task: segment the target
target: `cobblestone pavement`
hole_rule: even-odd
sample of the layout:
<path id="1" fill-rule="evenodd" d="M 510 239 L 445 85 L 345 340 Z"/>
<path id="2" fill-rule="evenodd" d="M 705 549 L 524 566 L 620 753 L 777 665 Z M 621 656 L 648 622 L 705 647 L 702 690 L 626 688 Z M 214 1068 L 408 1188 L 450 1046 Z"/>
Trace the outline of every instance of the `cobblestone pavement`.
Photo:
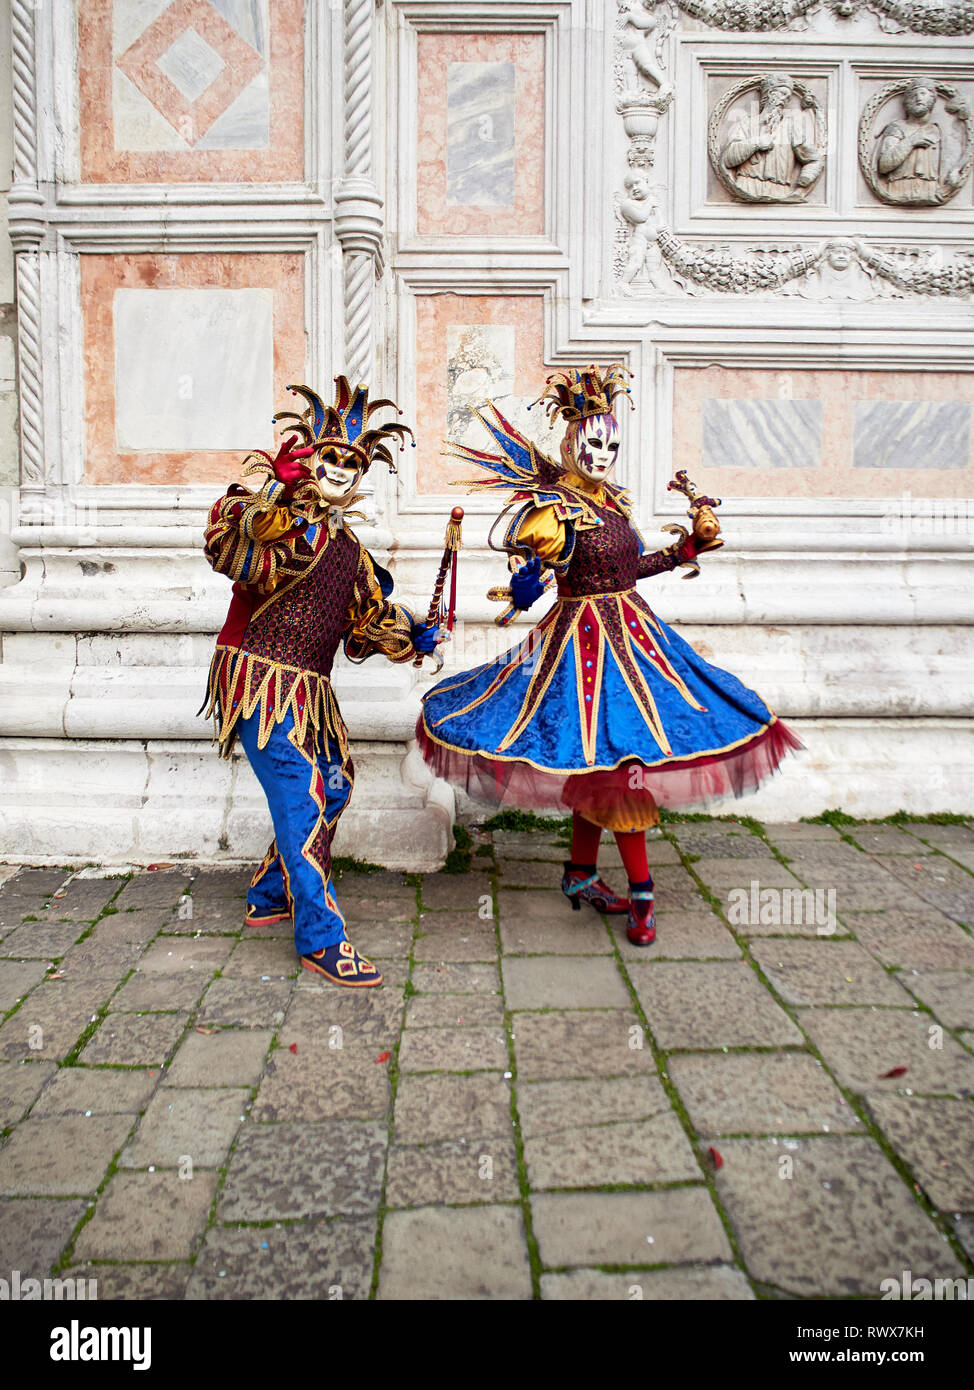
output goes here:
<path id="1" fill-rule="evenodd" d="M 0 866 L 0 1276 L 97 1278 L 98 1298 L 660 1299 L 879 1298 L 881 1280 L 974 1276 L 974 825 L 925 823 L 772 826 L 703 819 L 668 822 L 651 845 L 660 934 L 649 950 L 629 946 L 620 920 L 571 910 L 558 888 L 565 848 L 556 831 L 475 833 L 455 872 L 423 877 L 346 871 L 339 887 L 351 941 L 382 966 L 382 990 L 344 991 L 298 970 L 288 925 L 248 930 L 241 919 L 249 871 L 176 866 L 126 875 Z M 601 867 L 616 888 L 625 886 L 615 846 L 605 846 Z M 799 903 L 783 889 L 812 889 Z"/>

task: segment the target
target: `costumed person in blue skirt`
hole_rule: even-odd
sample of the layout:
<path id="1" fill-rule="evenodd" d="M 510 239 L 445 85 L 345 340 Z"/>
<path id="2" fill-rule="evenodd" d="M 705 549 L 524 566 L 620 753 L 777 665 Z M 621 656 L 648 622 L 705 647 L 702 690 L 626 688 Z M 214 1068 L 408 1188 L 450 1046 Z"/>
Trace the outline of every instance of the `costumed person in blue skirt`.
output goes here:
<path id="1" fill-rule="evenodd" d="M 757 695 L 729 673 L 711 665 L 653 612 L 636 591 L 637 581 L 687 565 L 695 575 L 697 555 L 720 547 L 713 499 L 696 497 L 684 474 L 676 475 L 691 501 L 693 531 L 671 526 L 680 539 L 665 549 L 647 554 L 632 521 L 628 494 L 609 480 L 619 455 L 619 429 L 611 408 L 617 395 L 629 392 L 623 367 L 557 373 L 539 398 L 552 417 L 567 421 L 559 464 L 539 452 L 492 405 L 479 418 L 503 452 L 499 455 L 451 445 L 455 456 L 492 474 L 471 487 L 510 492 L 502 550 L 527 560 L 512 576 L 510 590 L 490 591 L 511 601 L 501 625 L 545 593 L 544 571 L 557 577 L 557 601 L 522 643 L 497 660 L 443 680 L 426 694 L 416 736 L 431 770 L 493 804 L 534 808 L 565 806 L 573 813 L 572 858 L 564 866 L 562 888 L 576 910 L 583 900 L 602 912 L 628 914 L 627 937 L 635 945 L 648 946 L 656 939 L 652 884 L 644 831 L 659 822 L 658 806 L 676 807 L 753 791 L 779 764 L 788 750 L 804 746 Z M 597 857 L 603 828 L 613 831 L 629 880 L 628 896 L 620 897 L 598 876 Z"/>
<path id="2" fill-rule="evenodd" d="M 205 555 L 214 570 L 234 580 L 232 602 L 210 666 L 207 715 L 215 715 L 215 738 L 228 758 L 238 737 L 267 798 L 276 835 L 248 891 L 246 922 L 255 926 L 293 919 L 296 950 L 304 967 L 347 988 L 381 985 L 381 973 L 348 942 L 331 872 L 331 839 L 352 791 L 354 773 L 346 730 L 330 679 L 338 646 L 356 663 L 378 652 L 397 664 L 436 650 L 437 628 L 417 621 L 407 609 L 388 600 L 394 583 L 345 525 L 361 479 L 375 459 L 395 470 L 386 442 L 412 433 L 402 424 L 373 425 L 370 418 L 392 401 L 369 401 L 367 389 L 338 376 L 335 405 L 327 406 L 306 386 L 289 387 L 309 403 L 305 413 L 281 412 L 273 418 L 293 431 L 274 458 L 258 449 L 245 459 L 243 474 L 261 473 L 266 481 L 257 495 L 236 484 L 212 508 L 205 534 Z"/>

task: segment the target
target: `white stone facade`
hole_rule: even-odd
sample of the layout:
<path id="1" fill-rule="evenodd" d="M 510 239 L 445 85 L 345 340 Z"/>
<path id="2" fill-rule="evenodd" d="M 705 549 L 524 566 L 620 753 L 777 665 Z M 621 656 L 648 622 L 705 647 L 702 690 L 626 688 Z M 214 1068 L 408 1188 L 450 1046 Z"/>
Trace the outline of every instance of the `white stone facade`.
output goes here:
<path id="1" fill-rule="evenodd" d="M 341 371 L 396 399 L 418 436 L 393 479 L 374 473 L 361 537 L 392 570 L 402 600 L 425 611 L 456 490 L 441 439 L 477 440 L 466 410 L 491 395 L 548 449 L 557 443 L 526 408 L 552 368 L 620 360 L 635 374 L 620 471 L 650 545 L 682 511 L 666 484 L 678 467 L 720 497 L 725 546 L 690 583 L 672 575 L 644 584 L 645 597 L 706 656 L 757 689 L 808 743 L 763 792 L 719 811 L 786 819 L 838 807 L 860 816 L 974 810 L 974 430 L 972 122 L 974 17 L 966 0 L 939 7 L 834 1 L 733 9 L 723 0 L 506 0 L 248 4 L 208 0 L 12 3 L 3 15 L 14 63 L 0 111 L 0 159 L 10 231 L 0 238 L 0 857 L 64 863 L 257 856 L 271 836 L 266 809 L 244 758 L 220 762 L 196 711 L 229 591 L 201 558 L 202 519 L 249 447 L 266 446 L 286 381 L 307 381 L 323 393 Z M 430 870 L 448 851 L 456 797 L 426 773 L 411 738 L 426 674 L 374 660 L 340 669 L 336 686 L 352 734 L 358 779 L 336 850 L 390 865 Z M 469 667 L 506 649 L 485 590 L 503 580 L 503 562 L 486 548 L 492 503 L 467 498 L 458 631 L 449 662 Z"/>

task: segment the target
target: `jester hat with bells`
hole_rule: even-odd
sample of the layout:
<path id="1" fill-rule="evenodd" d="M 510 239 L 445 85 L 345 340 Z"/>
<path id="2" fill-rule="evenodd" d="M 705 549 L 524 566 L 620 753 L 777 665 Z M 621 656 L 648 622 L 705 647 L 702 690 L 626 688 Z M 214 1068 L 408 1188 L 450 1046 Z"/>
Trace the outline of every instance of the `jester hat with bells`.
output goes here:
<path id="1" fill-rule="evenodd" d="M 302 447 L 315 450 L 307 461 L 309 477 L 295 488 L 295 496 L 312 487 L 325 505 L 343 508 L 356 499 L 359 481 L 375 460 L 386 463 L 391 474 L 397 471 L 386 441 L 397 438 L 402 452 L 407 434 L 412 441 L 413 430 L 397 422 L 369 428 L 369 422 L 375 413 L 385 408 L 400 409 L 388 398 L 369 402 L 367 386 L 360 384 L 353 390 L 345 376 L 337 376 L 335 404 L 326 406 L 317 393 L 304 385 L 289 385 L 287 389 L 309 402 L 304 412 L 280 411 L 272 417 L 275 423 L 281 422 L 284 433 L 298 433 Z M 263 450 L 257 450 L 248 458 L 245 473 L 269 473 L 274 477 L 273 460 Z"/>
<path id="2" fill-rule="evenodd" d="M 562 465 L 570 471 L 576 471 L 576 442 L 583 421 L 593 416 L 610 416 L 615 398 L 622 394 L 632 397 L 627 380 L 632 375 L 625 367 L 617 363 L 602 369 L 595 365 L 582 369 L 570 369 L 549 376 L 544 390 L 533 405 L 542 404 L 552 424 L 559 415 L 569 424 L 561 446 Z"/>

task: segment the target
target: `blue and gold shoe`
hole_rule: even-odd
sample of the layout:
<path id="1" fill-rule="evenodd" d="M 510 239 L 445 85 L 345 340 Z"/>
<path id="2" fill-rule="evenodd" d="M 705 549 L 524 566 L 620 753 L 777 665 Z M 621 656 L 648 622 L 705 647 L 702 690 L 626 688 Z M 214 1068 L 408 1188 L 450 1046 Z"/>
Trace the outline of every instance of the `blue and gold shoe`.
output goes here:
<path id="1" fill-rule="evenodd" d="M 267 926 L 291 919 L 292 914 L 289 906 L 258 911 L 248 902 L 245 919 L 245 925 L 249 927 L 256 927 Z"/>
<path id="2" fill-rule="evenodd" d="M 359 954 L 346 939 L 313 953 L 300 955 L 303 968 L 322 975 L 331 982 L 347 987 L 374 987 L 382 984 L 382 977 L 374 964 Z"/>

